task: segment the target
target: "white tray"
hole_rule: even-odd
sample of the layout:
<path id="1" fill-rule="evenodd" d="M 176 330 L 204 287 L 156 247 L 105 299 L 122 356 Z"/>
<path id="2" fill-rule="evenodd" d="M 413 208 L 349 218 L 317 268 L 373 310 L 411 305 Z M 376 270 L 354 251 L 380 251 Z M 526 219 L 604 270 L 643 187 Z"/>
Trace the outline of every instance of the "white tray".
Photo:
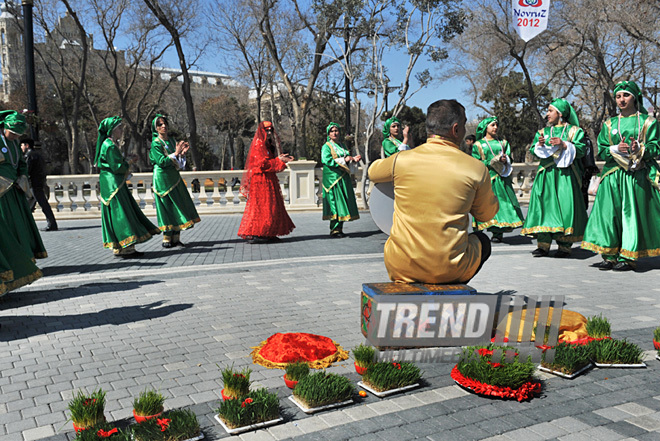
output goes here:
<path id="1" fill-rule="evenodd" d="M 254 430 L 273 425 L 283 421 L 283 416 L 276 419 L 264 422 L 251 425 L 238 427 L 231 430 L 221 419 L 217 413 L 215 416 L 216 420 L 223 428 L 228 434 L 232 435 Z"/>
<path id="2" fill-rule="evenodd" d="M 362 381 L 360 381 L 356 384 L 376 396 L 381 398 L 397 393 L 405 391 L 419 387 L 419 383 L 412 384 L 404 387 L 392 389 L 380 392 L 373 389 L 367 385 Z"/>
<path id="3" fill-rule="evenodd" d="M 546 372 L 568 379 L 572 379 L 576 377 L 587 370 L 593 367 L 593 364 L 590 363 L 585 366 L 572 374 L 566 374 L 559 371 L 554 371 L 541 365 L 538 365 L 538 369 L 544 372 Z"/>
<path id="4" fill-rule="evenodd" d="M 304 412 L 309 414 L 314 413 L 325 410 L 345 406 L 350 404 L 354 404 L 352 399 L 343 402 L 335 403 L 313 408 L 308 408 L 304 407 L 302 403 L 301 403 L 292 395 L 287 398 L 291 401 L 299 408 Z"/>
<path id="5" fill-rule="evenodd" d="M 637 364 L 610 364 L 594 363 L 596 367 L 601 368 L 646 368 L 647 366 L 644 362 Z"/>

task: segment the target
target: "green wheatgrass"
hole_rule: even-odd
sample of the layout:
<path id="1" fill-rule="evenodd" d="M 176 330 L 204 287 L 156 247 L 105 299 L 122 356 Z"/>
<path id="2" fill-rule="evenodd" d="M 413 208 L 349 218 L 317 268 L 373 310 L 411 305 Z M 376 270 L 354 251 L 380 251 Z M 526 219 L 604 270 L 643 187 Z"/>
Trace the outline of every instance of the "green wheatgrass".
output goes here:
<path id="1" fill-rule="evenodd" d="M 261 388 L 250 392 L 245 396 L 240 399 L 228 400 L 222 402 L 217 410 L 219 416 L 230 429 L 251 425 L 273 420 L 278 418 L 280 412 L 279 399 L 276 393 L 270 393 L 266 388 Z"/>
<path id="2" fill-rule="evenodd" d="M 363 376 L 362 381 L 367 385 L 377 391 L 380 392 L 403 387 L 417 383 L 421 377 L 421 371 L 414 363 L 404 362 L 379 362 L 371 364 L 368 368 L 366 372 Z"/>
<path id="3" fill-rule="evenodd" d="M 293 391 L 295 398 L 304 405 L 309 408 L 313 408 L 345 401 L 351 399 L 355 391 L 353 384 L 348 378 L 322 371 L 306 376 L 300 380 Z"/>

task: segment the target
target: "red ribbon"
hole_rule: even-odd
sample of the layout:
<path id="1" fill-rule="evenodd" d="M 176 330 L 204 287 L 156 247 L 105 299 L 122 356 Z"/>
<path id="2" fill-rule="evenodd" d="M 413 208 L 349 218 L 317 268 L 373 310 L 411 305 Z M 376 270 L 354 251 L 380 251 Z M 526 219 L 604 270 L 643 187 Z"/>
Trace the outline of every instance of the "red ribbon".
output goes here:
<path id="1" fill-rule="evenodd" d="M 101 429 L 97 431 L 97 436 L 104 438 L 107 438 L 114 434 L 118 432 L 118 428 L 114 428 L 109 431 L 105 431 Z"/>
<path id="2" fill-rule="evenodd" d="M 157 423 L 161 428 L 161 432 L 163 432 L 168 428 L 169 424 L 171 421 L 171 419 L 165 418 L 161 419 L 157 419 Z"/>
<path id="3" fill-rule="evenodd" d="M 539 345 L 541 346 L 536 346 L 537 348 L 542 350 L 543 354 L 544 353 L 549 349 L 551 349 L 553 348 L 552 346 L 544 345 Z"/>
<path id="4" fill-rule="evenodd" d="M 542 388 L 540 382 L 529 381 L 520 386 L 517 390 L 507 387 L 496 386 L 480 382 L 476 380 L 466 377 L 461 373 L 456 364 L 451 373 L 451 377 L 459 384 L 470 389 L 478 394 L 493 396 L 509 399 L 516 399 L 520 402 L 530 398 L 535 394 L 540 393 Z"/>
<path id="5" fill-rule="evenodd" d="M 253 399 L 249 398 L 246 398 L 241 405 L 242 408 L 245 408 L 247 403 L 248 404 L 249 404 L 253 402 Z"/>

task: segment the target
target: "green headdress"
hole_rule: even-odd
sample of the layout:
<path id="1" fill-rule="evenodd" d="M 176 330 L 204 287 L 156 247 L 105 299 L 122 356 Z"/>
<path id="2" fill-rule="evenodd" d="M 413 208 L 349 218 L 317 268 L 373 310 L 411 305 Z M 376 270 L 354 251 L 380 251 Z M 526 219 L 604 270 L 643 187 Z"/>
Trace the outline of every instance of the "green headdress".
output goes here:
<path id="1" fill-rule="evenodd" d="M 161 114 L 156 114 L 154 120 L 153 118 L 151 126 L 152 132 L 152 140 L 158 137 L 159 136 L 156 128 L 157 120 L 160 118 L 164 119 L 166 123 L 170 124 L 169 123 L 166 116 Z"/>
<path id="2" fill-rule="evenodd" d="M 329 133 L 332 127 L 337 127 L 341 134 L 341 127 L 339 124 L 332 122 L 327 126 L 326 130 L 327 138 L 327 139 L 325 140 L 330 141 Z M 339 144 L 341 144 L 340 142 Z"/>
<path id="3" fill-rule="evenodd" d="M 24 134 L 27 128 L 27 120 L 25 116 L 21 114 L 14 110 L 9 110 L 0 112 L 0 124 L 2 124 L 5 129 L 10 131 L 18 135 Z"/>
<path id="4" fill-rule="evenodd" d="M 98 130 L 98 134 L 96 148 L 96 152 L 94 161 L 94 165 L 97 165 L 103 142 L 110 137 L 113 130 L 122 123 L 122 119 L 118 116 L 114 116 L 103 119 L 100 124 Z"/>
<path id="5" fill-rule="evenodd" d="M 647 114 L 647 110 L 643 107 L 643 97 L 640 89 L 636 83 L 632 81 L 623 81 L 616 84 L 614 90 L 613 95 L 616 96 L 616 93 L 620 91 L 624 91 L 632 94 L 635 99 L 637 109 L 640 113 Z"/>
<path id="6" fill-rule="evenodd" d="M 577 115 L 575 111 L 571 105 L 568 101 L 562 98 L 557 98 L 551 102 L 550 106 L 556 109 L 560 113 L 563 120 L 571 125 L 579 127 L 579 123 Z"/>
<path id="7" fill-rule="evenodd" d="M 383 126 L 382 132 L 385 138 L 388 138 L 390 135 L 390 128 L 392 124 L 396 122 L 400 125 L 401 123 L 399 119 L 395 117 L 391 117 L 385 121 L 384 128 Z"/>
<path id="8" fill-rule="evenodd" d="M 478 140 L 483 139 L 485 135 L 487 130 L 488 125 L 489 125 L 493 122 L 498 120 L 498 118 L 494 116 L 486 118 L 479 123 L 476 130 L 476 139 Z"/>

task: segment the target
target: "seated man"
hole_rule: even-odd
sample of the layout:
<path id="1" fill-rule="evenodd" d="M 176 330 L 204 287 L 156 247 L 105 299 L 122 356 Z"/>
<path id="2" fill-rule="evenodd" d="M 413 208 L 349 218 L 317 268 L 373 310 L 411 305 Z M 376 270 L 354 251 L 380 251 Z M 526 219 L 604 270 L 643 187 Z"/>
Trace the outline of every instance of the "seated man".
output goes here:
<path id="1" fill-rule="evenodd" d="M 393 181 L 395 196 L 393 225 L 384 252 L 385 264 L 391 280 L 399 282 L 448 283 L 466 283 L 477 273 L 490 254 L 490 243 L 486 235 L 480 232 L 468 234 L 469 220 L 468 212 L 472 214 L 477 221 L 484 222 L 493 218 L 499 209 L 498 201 L 491 188 L 489 173 L 483 163 L 459 150 L 459 145 L 465 134 L 465 108 L 455 100 L 441 100 L 434 103 L 428 108 L 426 124 L 427 142 L 412 150 L 400 152 L 388 158 L 375 161 L 369 169 L 369 178 L 376 183 Z"/>

